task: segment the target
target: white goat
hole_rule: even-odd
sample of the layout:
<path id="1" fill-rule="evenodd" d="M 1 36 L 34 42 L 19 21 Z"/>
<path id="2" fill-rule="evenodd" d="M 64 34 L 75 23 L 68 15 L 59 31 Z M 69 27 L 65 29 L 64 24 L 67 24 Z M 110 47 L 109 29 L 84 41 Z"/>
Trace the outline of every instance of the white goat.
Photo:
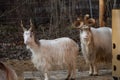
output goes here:
<path id="1" fill-rule="evenodd" d="M 40 41 L 36 40 L 36 39 L 33 32 L 32 31 L 33 24 L 32 23 L 30 19 L 30 28 L 31 29 L 27 30 L 23 27 L 23 25 L 21 21 L 21 27 L 23 28 L 24 32 L 23 36 L 24 38 L 24 42 L 29 49 L 31 50 L 32 54 L 32 61 L 35 67 L 39 70 L 43 72 L 44 74 L 45 79 L 43 80 L 48 80 L 48 72 L 50 68 L 54 65 L 63 66 L 67 66 L 68 68 L 68 75 L 66 79 L 67 80 L 75 80 L 75 76 L 76 72 L 75 67 L 76 69 L 76 58 L 79 51 L 79 46 L 71 39 L 66 37 L 62 38 L 60 38 L 52 40 L 38 40 Z"/>
<path id="2" fill-rule="evenodd" d="M 17 76 L 14 70 L 8 66 L 1 62 L 0 63 L 0 80 L 17 80 Z"/>
<path id="3" fill-rule="evenodd" d="M 105 27 L 96 28 L 90 27 L 95 24 L 95 20 L 92 18 L 89 19 L 89 15 L 87 15 L 84 17 L 84 21 L 80 20 L 80 19 L 76 21 L 75 22 L 74 24 L 76 28 L 80 29 L 80 34 L 81 46 L 83 55 L 85 59 L 86 63 L 88 63 L 90 68 L 89 71 L 89 75 L 98 75 L 97 63 L 102 62 L 111 62 L 112 50 L 112 32 L 111 28 Z"/>

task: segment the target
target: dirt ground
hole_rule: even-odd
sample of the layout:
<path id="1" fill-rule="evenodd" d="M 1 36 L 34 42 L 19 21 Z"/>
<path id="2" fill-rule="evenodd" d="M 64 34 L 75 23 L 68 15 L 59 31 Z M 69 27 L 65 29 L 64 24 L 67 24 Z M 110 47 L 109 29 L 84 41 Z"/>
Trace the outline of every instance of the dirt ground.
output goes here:
<path id="1" fill-rule="evenodd" d="M 3 61 L 8 65 L 12 65 L 11 66 L 16 72 L 18 76 L 19 80 L 24 80 L 23 77 L 23 72 L 30 71 L 37 71 L 33 65 L 30 60 L 5 60 L 7 61 Z M 79 72 L 83 73 L 83 77 L 82 74 L 80 79 L 81 80 L 112 80 L 111 73 L 112 72 L 105 73 L 101 73 L 103 74 L 96 77 L 88 76 L 88 74 L 85 74 L 84 73 L 84 72 L 84 71 L 88 71 L 88 66 L 85 62 L 82 56 L 79 56 L 77 60 L 77 66 L 78 72 Z M 111 70 L 111 63 L 109 64 L 100 64 L 99 67 L 101 70 Z M 57 70 L 60 68 L 56 67 L 58 68 L 54 67 L 54 68 L 50 70 L 55 71 L 57 68 Z M 78 78 L 77 80 L 79 80 Z"/>

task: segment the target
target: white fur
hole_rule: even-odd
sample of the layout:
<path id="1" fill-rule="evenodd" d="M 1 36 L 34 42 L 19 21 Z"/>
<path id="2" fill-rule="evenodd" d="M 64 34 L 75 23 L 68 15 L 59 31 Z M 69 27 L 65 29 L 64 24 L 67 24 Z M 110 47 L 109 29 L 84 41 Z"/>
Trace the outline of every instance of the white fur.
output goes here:
<path id="1" fill-rule="evenodd" d="M 23 37 L 24 35 L 24 43 L 26 44 L 29 39 L 30 35 L 30 31 L 25 31 Z"/>
<path id="2" fill-rule="evenodd" d="M 102 62 L 105 60 L 109 62 L 111 61 L 112 47 L 112 32 L 111 28 L 106 27 L 103 27 L 99 28 L 91 28 L 91 31 L 89 31 L 88 37 L 86 40 L 85 37 L 87 34 L 83 33 L 80 31 L 81 46 L 83 55 L 86 61 L 86 64 L 87 62 L 90 66 L 90 69 L 89 74 L 93 74 L 94 75 L 98 74 L 97 69 L 97 63 Z"/>
<path id="3" fill-rule="evenodd" d="M 60 67 L 66 66 L 72 71 L 68 71 L 70 72 L 69 75 L 70 73 L 70 78 L 75 78 L 75 70 L 76 64 L 75 64 L 76 59 L 79 49 L 78 45 L 71 39 L 66 37 L 62 38 L 60 38 L 52 40 L 39 40 L 39 45 L 37 45 L 37 42 L 36 44 L 34 40 L 36 39 L 32 39 L 35 37 L 30 37 L 30 33 L 28 36 L 28 34 L 25 30 L 24 35 L 24 41 L 27 47 L 31 50 L 32 54 L 32 61 L 35 67 L 39 70 L 43 72 L 44 74 L 45 79 L 43 80 L 48 80 L 48 72 L 50 68 L 51 70 L 52 66 L 56 65 Z"/>

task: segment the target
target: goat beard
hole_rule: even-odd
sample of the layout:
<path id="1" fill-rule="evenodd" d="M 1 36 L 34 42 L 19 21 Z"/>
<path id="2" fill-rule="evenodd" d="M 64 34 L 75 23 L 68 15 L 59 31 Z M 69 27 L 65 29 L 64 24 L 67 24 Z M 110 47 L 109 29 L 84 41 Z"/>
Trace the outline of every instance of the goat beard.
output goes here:
<path id="1" fill-rule="evenodd" d="M 84 44 L 89 45 L 91 42 L 91 38 L 88 38 L 81 40 L 84 41 Z"/>

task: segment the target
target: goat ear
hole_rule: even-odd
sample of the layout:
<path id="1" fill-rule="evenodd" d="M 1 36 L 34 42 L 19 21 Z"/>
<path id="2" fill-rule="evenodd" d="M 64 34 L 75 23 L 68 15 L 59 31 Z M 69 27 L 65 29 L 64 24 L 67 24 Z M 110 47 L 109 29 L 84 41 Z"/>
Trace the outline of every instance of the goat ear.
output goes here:
<path id="1" fill-rule="evenodd" d="M 31 18 L 30 21 L 30 26 L 29 31 L 32 31 L 33 28 L 33 24 Z"/>
<path id="2" fill-rule="evenodd" d="M 91 18 L 87 20 L 89 21 L 86 23 L 90 26 L 94 26 L 96 22 L 95 19 Z"/>
<path id="3" fill-rule="evenodd" d="M 21 26 L 23 30 L 24 31 L 28 31 L 26 30 L 28 29 L 24 28 L 22 20 L 21 21 Z"/>

